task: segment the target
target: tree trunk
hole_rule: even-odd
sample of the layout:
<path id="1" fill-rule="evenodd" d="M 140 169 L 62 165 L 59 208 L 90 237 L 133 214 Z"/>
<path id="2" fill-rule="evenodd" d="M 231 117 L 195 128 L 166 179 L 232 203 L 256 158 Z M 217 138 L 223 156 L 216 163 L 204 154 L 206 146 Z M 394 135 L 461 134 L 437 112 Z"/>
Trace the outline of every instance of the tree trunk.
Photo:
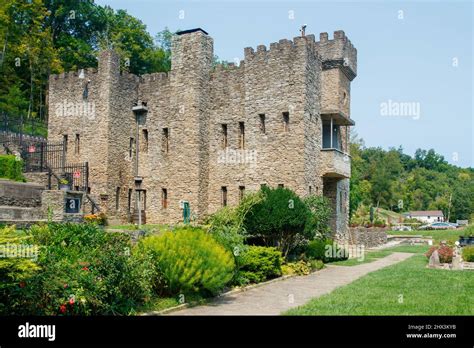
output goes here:
<path id="1" fill-rule="evenodd" d="M 2 51 L 2 56 L 0 62 L 0 69 L 3 65 L 3 64 L 5 57 L 6 51 L 8 40 L 8 29 L 5 35 L 5 39 Z"/>

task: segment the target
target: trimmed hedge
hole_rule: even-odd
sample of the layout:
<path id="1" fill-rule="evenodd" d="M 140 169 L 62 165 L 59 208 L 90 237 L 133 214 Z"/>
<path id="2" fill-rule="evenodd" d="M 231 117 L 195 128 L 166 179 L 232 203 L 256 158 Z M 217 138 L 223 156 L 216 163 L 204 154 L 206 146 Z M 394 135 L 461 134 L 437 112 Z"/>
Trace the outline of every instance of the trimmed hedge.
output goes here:
<path id="1" fill-rule="evenodd" d="M 22 172 L 23 168 L 23 161 L 19 160 L 13 155 L 0 155 L 0 178 L 4 178 L 16 181 L 21 181 L 25 182 L 26 181 L 24 177 Z"/>
<path id="2" fill-rule="evenodd" d="M 238 275 L 240 284 L 257 283 L 273 278 L 283 275 L 281 267 L 283 260 L 282 253 L 273 247 L 253 246 L 249 246 L 241 258 L 241 266 Z"/>

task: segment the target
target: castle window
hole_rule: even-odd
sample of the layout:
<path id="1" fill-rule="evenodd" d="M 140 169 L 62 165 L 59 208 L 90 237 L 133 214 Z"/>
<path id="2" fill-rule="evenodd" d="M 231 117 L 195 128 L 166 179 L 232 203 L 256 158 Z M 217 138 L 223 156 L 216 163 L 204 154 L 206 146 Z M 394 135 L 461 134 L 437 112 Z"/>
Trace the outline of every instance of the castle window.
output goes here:
<path id="1" fill-rule="evenodd" d="M 245 193 L 245 186 L 239 186 L 239 198 L 240 202 L 244 197 Z"/>
<path id="2" fill-rule="evenodd" d="M 166 188 L 162 188 L 162 208 L 165 209 L 168 207 L 168 197 L 167 190 Z"/>
<path id="3" fill-rule="evenodd" d="M 227 124 L 222 124 L 222 148 L 225 149 L 227 148 L 228 144 L 228 139 Z"/>
<path id="4" fill-rule="evenodd" d="M 75 137 L 75 148 L 74 152 L 75 154 L 79 154 L 80 152 L 80 134 L 76 134 Z"/>
<path id="5" fill-rule="evenodd" d="M 67 152 L 68 139 L 68 135 L 66 134 L 63 135 L 64 151 Z"/>
<path id="6" fill-rule="evenodd" d="M 132 158 L 133 154 L 133 150 L 134 138 L 132 137 L 130 137 L 129 142 L 129 158 Z"/>
<path id="7" fill-rule="evenodd" d="M 163 152 L 167 154 L 169 151 L 169 128 L 163 128 L 163 137 L 162 146 Z"/>
<path id="8" fill-rule="evenodd" d="M 120 187 L 116 187 L 115 205 L 115 210 L 118 211 L 119 209 L 120 191 Z"/>
<path id="9" fill-rule="evenodd" d="M 335 125 L 332 119 L 328 122 L 329 121 L 324 121 L 323 124 L 323 135 L 322 133 L 323 148 L 328 148 L 342 150 L 341 148 L 340 133 L 340 127 L 339 125 Z"/>
<path id="10" fill-rule="evenodd" d="M 309 189 L 309 195 L 313 194 L 312 193 L 312 187 L 310 184 Z"/>
<path id="11" fill-rule="evenodd" d="M 244 122 L 239 122 L 239 147 L 240 149 L 244 149 L 245 147 L 245 126 Z"/>
<path id="12" fill-rule="evenodd" d="M 342 213 L 343 213 L 343 193 L 341 190 L 339 193 L 339 212 Z"/>
<path id="13" fill-rule="evenodd" d="M 284 188 L 284 184 L 278 184 L 278 188 Z"/>
<path id="14" fill-rule="evenodd" d="M 343 95 L 342 99 L 343 105 L 346 105 L 347 103 L 347 95 L 346 91 L 343 91 Z"/>
<path id="15" fill-rule="evenodd" d="M 283 120 L 284 132 L 288 132 L 289 130 L 289 112 L 283 112 Z"/>
<path id="16" fill-rule="evenodd" d="M 222 204 L 223 207 L 227 206 L 227 188 L 226 186 L 222 186 L 221 188 Z"/>
<path id="17" fill-rule="evenodd" d="M 266 133 L 265 124 L 265 114 L 259 114 L 260 122 L 260 130 L 262 134 L 265 134 Z"/>
<path id="18" fill-rule="evenodd" d="M 146 205 L 147 201 L 146 196 L 146 190 L 142 190 L 140 196 L 140 200 L 141 198 L 140 202 L 141 210 L 146 211 Z"/>
<path id="19" fill-rule="evenodd" d="M 127 210 L 130 215 L 131 212 L 131 207 L 132 193 L 132 189 L 128 189 L 128 206 Z"/>
<path id="20" fill-rule="evenodd" d="M 143 129 L 142 132 L 142 137 L 143 139 L 142 144 L 142 148 L 143 152 L 148 152 L 148 131 L 147 129 Z"/>

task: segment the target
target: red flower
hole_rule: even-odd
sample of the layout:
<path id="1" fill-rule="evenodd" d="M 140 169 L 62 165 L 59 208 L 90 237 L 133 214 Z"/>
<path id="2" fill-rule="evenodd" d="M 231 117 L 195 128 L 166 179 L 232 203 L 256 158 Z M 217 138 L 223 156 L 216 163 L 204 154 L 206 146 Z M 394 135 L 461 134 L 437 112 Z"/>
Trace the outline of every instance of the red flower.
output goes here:
<path id="1" fill-rule="evenodd" d="M 82 270 L 89 271 L 89 268 L 84 266 L 83 268 L 82 266 Z"/>
<path id="2" fill-rule="evenodd" d="M 64 288 L 67 288 L 68 286 L 68 284 L 64 284 Z"/>
<path id="3" fill-rule="evenodd" d="M 74 305 L 75 301 L 74 298 L 70 298 L 69 303 L 71 306 Z"/>
<path id="4" fill-rule="evenodd" d="M 64 304 L 60 306 L 60 311 L 61 313 L 65 313 L 66 311 L 66 305 Z"/>
<path id="5" fill-rule="evenodd" d="M 19 283 L 19 286 L 22 288 L 24 288 L 26 285 L 27 284 L 23 281 Z"/>

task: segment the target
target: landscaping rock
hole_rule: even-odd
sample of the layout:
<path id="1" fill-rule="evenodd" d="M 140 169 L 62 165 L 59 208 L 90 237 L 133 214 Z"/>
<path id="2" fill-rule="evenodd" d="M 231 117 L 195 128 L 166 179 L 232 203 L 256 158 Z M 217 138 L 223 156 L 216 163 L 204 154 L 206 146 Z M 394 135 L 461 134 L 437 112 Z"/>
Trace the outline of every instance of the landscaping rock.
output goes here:
<path id="1" fill-rule="evenodd" d="M 435 250 L 432 254 L 429 260 L 429 267 L 432 268 L 436 268 L 440 266 L 440 262 L 438 250 Z"/>

